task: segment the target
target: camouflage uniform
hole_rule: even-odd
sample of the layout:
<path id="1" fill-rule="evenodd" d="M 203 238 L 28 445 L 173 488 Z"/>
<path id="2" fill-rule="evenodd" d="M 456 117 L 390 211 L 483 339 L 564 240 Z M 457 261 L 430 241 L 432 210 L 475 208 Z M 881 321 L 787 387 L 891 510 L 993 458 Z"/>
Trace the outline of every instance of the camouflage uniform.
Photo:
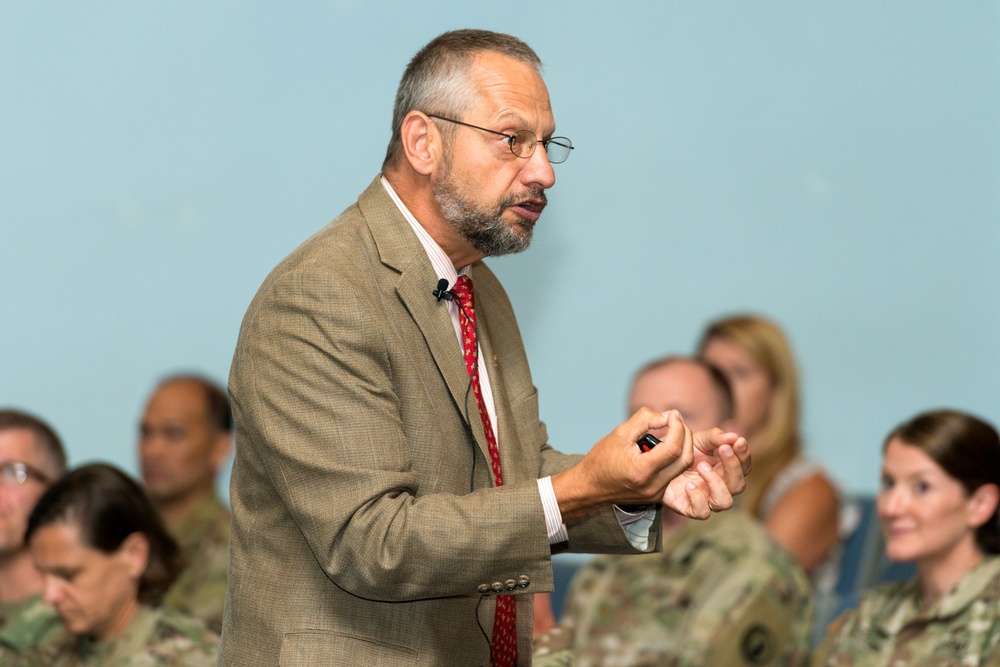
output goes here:
<path id="1" fill-rule="evenodd" d="M 94 642 L 84 638 L 73 638 L 44 655 L 45 665 L 55 667 L 215 667 L 219 637 L 198 620 L 166 610 L 155 609 L 143 606 L 122 635 L 106 642 Z"/>
<path id="2" fill-rule="evenodd" d="M 202 620 L 217 633 L 221 630 L 224 605 L 228 581 L 228 568 L 231 513 L 214 494 L 203 502 L 185 518 L 168 528 L 180 545 L 187 565 L 163 599 L 162 606 Z"/>
<path id="3" fill-rule="evenodd" d="M 826 638 L 813 656 L 811 664 L 815 666 L 897 667 L 930 667 L 1000 665 L 1000 557 L 990 557 L 968 573 L 947 593 L 927 608 L 921 610 L 919 586 L 917 580 L 884 585 L 863 596 L 857 609 L 846 612 L 832 623 Z"/>
<path id="4" fill-rule="evenodd" d="M 734 510 L 712 516 L 708 521 L 690 523 L 665 535 L 663 554 L 597 557 L 577 574 L 570 589 L 563 625 L 536 640 L 534 665 L 541 667 L 603 665 L 700 667 L 711 666 L 801 665 L 807 660 L 813 609 L 809 579 L 790 555 L 769 538 L 761 525 L 744 513 Z"/>
<path id="5" fill-rule="evenodd" d="M 55 645 L 69 636 L 54 609 L 43 601 L 41 596 L 37 595 L 20 602 L 0 604 L 0 666 L 26 666 L 40 663 L 35 656 L 35 652 Z"/>

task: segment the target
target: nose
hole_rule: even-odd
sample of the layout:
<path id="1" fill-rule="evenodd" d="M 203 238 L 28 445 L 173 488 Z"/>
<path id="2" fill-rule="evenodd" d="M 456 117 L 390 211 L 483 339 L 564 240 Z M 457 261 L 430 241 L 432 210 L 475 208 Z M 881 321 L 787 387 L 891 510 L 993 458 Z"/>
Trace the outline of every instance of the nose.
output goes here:
<path id="1" fill-rule="evenodd" d="M 896 517 L 904 510 L 906 502 L 903 490 L 897 487 L 891 488 L 880 490 L 877 500 L 877 511 L 879 516 L 886 519 Z"/>
<path id="2" fill-rule="evenodd" d="M 548 160 L 547 151 L 539 140 L 533 153 L 525 160 L 526 164 L 522 167 L 521 176 L 524 185 L 535 188 L 547 189 L 552 187 L 556 180 L 553 166 Z"/>
<path id="3" fill-rule="evenodd" d="M 50 605 L 54 605 L 60 601 L 62 597 L 62 588 L 58 579 L 51 575 L 45 575 L 44 581 L 43 598 L 44 602 Z"/>
<path id="4" fill-rule="evenodd" d="M 155 433 L 148 433 L 140 436 L 139 445 L 139 450 L 141 458 L 157 458 L 163 448 L 163 438 Z"/>

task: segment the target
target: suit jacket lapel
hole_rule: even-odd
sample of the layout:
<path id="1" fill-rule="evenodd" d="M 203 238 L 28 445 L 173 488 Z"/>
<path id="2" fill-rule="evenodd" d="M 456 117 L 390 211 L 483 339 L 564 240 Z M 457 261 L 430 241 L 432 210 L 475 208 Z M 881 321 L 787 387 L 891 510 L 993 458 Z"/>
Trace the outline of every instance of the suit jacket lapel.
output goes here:
<path id="1" fill-rule="evenodd" d="M 423 335 L 439 372 L 443 378 L 462 418 L 470 427 L 480 449 L 488 462 L 488 446 L 474 396 L 469 388 L 470 383 L 461 348 L 458 341 L 445 303 L 437 301 L 431 293 L 437 281 L 437 277 L 423 247 L 377 177 L 359 199 L 359 206 L 367 221 L 380 255 L 382 263 L 400 273 L 395 289 L 399 297 Z"/>

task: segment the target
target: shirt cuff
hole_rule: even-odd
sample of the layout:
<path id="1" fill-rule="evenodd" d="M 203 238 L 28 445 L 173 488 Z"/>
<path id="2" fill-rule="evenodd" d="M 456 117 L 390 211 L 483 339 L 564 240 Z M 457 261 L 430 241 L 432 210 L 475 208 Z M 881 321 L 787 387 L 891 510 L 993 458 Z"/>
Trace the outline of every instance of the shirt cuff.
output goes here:
<path id="1" fill-rule="evenodd" d="M 545 518 L 547 535 L 550 545 L 568 541 L 568 531 L 562 520 L 561 514 L 551 481 L 551 477 L 545 477 L 537 480 L 539 492 L 541 497 Z"/>
<path id="2" fill-rule="evenodd" d="M 627 538 L 631 545 L 638 551 L 645 552 L 649 550 L 649 534 L 656 516 L 655 506 L 649 506 L 637 512 L 632 513 L 624 511 L 619 506 L 615 506 L 615 513 L 625 532 Z"/>

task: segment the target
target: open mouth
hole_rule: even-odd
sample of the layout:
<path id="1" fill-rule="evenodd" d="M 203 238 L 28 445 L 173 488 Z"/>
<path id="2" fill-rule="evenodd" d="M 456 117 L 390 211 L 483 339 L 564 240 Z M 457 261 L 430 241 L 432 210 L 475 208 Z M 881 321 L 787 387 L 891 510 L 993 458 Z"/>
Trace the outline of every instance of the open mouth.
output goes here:
<path id="1" fill-rule="evenodd" d="M 527 199 L 514 204 L 511 208 L 523 218 L 532 223 L 537 221 L 546 205 L 546 202 L 542 199 Z"/>

